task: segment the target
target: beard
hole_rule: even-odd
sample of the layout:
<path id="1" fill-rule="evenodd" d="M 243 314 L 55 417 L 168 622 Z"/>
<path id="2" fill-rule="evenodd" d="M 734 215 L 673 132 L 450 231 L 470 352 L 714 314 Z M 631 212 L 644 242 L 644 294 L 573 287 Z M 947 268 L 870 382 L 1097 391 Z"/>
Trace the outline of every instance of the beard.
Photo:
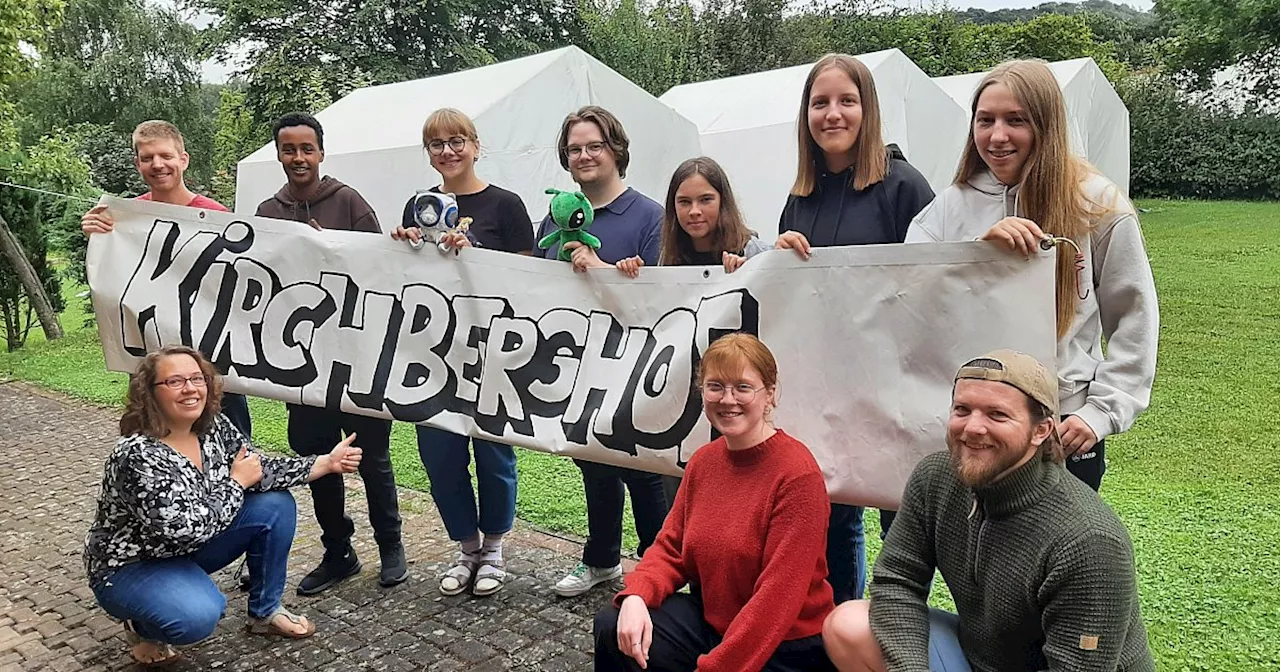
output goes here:
<path id="1" fill-rule="evenodd" d="M 992 484 L 1003 474 L 1021 461 L 1032 447 L 1032 432 L 1028 431 L 1026 440 L 1015 445 L 997 444 L 977 455 L 966 455 L 959 441 L 948 434 L 946 441 L 950 457 L 950 461 L 961 483 L 970 488 L 981 488 Z"/>

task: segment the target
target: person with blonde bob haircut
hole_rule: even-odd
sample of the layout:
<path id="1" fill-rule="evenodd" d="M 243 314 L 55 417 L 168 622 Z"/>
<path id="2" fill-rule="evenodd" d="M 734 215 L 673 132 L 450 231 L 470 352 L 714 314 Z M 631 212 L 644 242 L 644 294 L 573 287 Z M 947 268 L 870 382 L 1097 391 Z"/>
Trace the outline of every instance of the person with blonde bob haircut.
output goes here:
<path id="1" fill-rule="evenodd" d="M 799 160 L 796 179 L 780 219 L 776 249 L 793 249 L 803 258 L 809 258 L 812 247 L 902 243 L 912 218 L 935 196 L 927 181 L 906 159 L 897 146 L 884 144 L 876 86 L 870 70 L 854 56 L 832 53 L 819 60 L 810 71 L 802 91 L 797 124 Z M 866 559 L 863 508 L 835 503 L 832 508 L 828 537 L 828 560 L 836 603 L 862 596 L 866 578 Z M 892 512 L 881 512 L 882 527 L 888 527 Z"/>
<path id="2" fill-rule="evenodd" d="M 736 332 L 714 340 L 703 356 L 698 374 L 705 415 L 721 436 L 693 453 L 673 507 L 655 541 L 612 602 L 599 611 L 594 623 L 596 672 L 645 669 L 743 672 L 832 670 L 820 635 L 823 621 L 834 607 L 830 585 L 826 582 L 825 529 L 830 505 L 822 471 L 806 445 L 774 426 L 771 415 L 778 401 L 778 369 L 773 355 L 754 335 Z M 691 588 L 688 594 L 678 592 L 685 584 Z"/>
<path id="3" fill-rule="evenodd" d="M 246 553 L 250 572 L 247 628 L 253 633 L 298 638 L 309 637 L 315 624 L 281 606 L 289 553 L 296 527 L 296 504 L 287 489 L 327 475 L 355 472 L 362 459 L 362 450 L 352 445 L 356 435 L 349 435 L 325 455 L 292 458 L 262 456 L 218 407 L 223 382 L 203 354 L 185 346 L 170 346 L 146 355 L 130 381 L 126 409 L 120 421 L 121 437 L 107 459 L 95 520 L 86 538 L 84 557 L 90 588 L 106 613 L 123 621 L 135 661 L 145 666 L 170 662 L 179 656 L 173 646 L 194 643 L 210 636 L 226 608 L 226 599 L 208 575 Z"/>
<path id="4" fill-rule="evenodd" d="M 430 491 L 450 539 L 460 544 L 457 560 L 440 576 L 439 591 L 448 597 L 470 590 L 474 596 L 488 596 L 502 589 L 507 578 L 502 540 L 513 526 L 517 499 L 517 458 L 511 446 L 417 424 L 416 429 L 419 454 L 430 481 Z M 431 113 L 422 127 L 422 143 L 433 167 L 444 180 L 430 191 L 455 195 L 460 217 L 470 218 L 468 231 L 446 234 L 446 244 L 456 250 L 474 245 L 503 252 L 531 255 L 534 246 L 532 222 L 523 201 L 517 194 L 482 180 L 474 169 L 480 157 L 480 140 L 474 122 L 458 109 L 442 108 Z M 414 225 L 414 199 L 410 198 L 405 207 L 401 225 L 394 230 L 392 238 L 414 242 L 420 239 L 420 229 Z M 473 489 L 469 465 L 474 452 L 477 487 Z"/>
<path id="5" fill-rule="evenodd" d="M 1071 472 L 1098 491 L 1105 471 L 1105 438 L 1128 430 L 1149 404 L 1156 369 L 1159 323 L 1156 290 L 1135 209 L 1118 187 L 1070 150 L 1066 107 L 1056 79 L 1044 61 L 1020 60 L 1003 63 L 982 79 L 973 96 L 971 130 L 953 183 L 914 220 L 907 242 L 986 240 L 1010 252 L 1029 256 L 1041 253 L 1042 241 L 1057 239 L 1056 310 L 1058 384 L 1063 416 L 1061 430 Z"/>

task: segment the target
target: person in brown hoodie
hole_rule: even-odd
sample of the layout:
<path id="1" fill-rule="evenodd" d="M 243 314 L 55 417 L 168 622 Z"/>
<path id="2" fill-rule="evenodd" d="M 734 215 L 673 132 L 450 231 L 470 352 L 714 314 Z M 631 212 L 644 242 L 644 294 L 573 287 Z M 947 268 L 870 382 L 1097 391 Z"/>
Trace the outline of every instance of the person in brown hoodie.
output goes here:
<path id="1" fill-rule="evenodd" d="M 402 541 L 397 492 L 389 454 L 391 421 L 324 408 L 288 404 L 288 439 L 291 448 L 301 456 L 325 454 L 345 434 L 357 434 L 357 445 L 364 451 L 359 471 L 365 485 L 370 519 L 381 560 L 380 585 L 391 587 L 407 579 L 407 566 Z M 256 216 L 304 222 L 314 228 L 382 233 L 374 210 L 355 189 L 330 176 L 320 177 L 319 166 L 324 159 L 323 128 L 311 115 L 293 113 L 283 116 L 272 128 L 278 156 L 288 181 L 275 195 L 258 205 Z M 351 541 L 355 526 L 345 512 L 342 476 L 331 475 L 309 482 L 316 516 L 320 525 L 325 552 L 321 563 L 300 581 L 297 591 L 299 595 L 315 595 L 362 570 Z"/>

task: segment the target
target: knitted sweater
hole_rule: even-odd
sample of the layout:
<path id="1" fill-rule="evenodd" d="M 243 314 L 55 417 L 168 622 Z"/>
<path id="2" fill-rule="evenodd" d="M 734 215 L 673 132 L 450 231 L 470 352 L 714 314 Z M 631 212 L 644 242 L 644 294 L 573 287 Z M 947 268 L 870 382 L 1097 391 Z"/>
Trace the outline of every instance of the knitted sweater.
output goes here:
<path id="1" fill-rule="evenodd" d="M 826 528 L 830 507 L 822 472 L 806 446 L 780 430 L 764 442 L 746 450 L 730 451 L 722 437 L 696 451 L 686 468 L 684 480 L 661 531 L 614 601 L 619 605 L 625 596 L 639 595 L 652 610 L 686 583 L 699 586 L 704 604 L 704 618 L 724 639 L 708 653 L 698 658 L 698 671 L 754 672 L 762 669 L 781 642 L 819 635 L 825 618 L 834 609 L 832 590 L 826 579 Z"/>
<path id="2" fill-rule="evenodd" d="M 876 563 L 871 593 L 871 627 L 882 649 L 889 672 L 929 672 L 927 587 L 937 567 L 953 596 L 959 617 L 959 641 L 974 672 L 1050 671 L 1055 672 L 1146 672 L 1155 670 L 1139 608 L 1132 545 L 1125 527 L 1099 496 L 1057 464 L 1035 458 L 991 486 L 976 491 L 961 485 L 945 451 L 924 458 L 906 485 L 903 502 Z"/>

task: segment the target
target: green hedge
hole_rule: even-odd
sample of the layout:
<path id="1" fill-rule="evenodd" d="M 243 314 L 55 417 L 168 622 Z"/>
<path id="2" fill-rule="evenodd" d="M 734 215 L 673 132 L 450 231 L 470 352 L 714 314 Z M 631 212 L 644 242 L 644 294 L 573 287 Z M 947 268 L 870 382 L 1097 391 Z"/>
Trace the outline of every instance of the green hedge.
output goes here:
<path id="1" fill-rule="evenodd" d="M 1131 162 L 1131 193 L 1137 197 L 1155 197 L 1248 200 L 1280 200 L 1280 116 L 1252 112 L 1234 113 L 1210 101 L 1204 104 L 1190 102 L 1166 79 L 1155 77 L 1132 77 L 1121 84 L 1119 90 L 1129 110 L 1132 133 Z"/>

